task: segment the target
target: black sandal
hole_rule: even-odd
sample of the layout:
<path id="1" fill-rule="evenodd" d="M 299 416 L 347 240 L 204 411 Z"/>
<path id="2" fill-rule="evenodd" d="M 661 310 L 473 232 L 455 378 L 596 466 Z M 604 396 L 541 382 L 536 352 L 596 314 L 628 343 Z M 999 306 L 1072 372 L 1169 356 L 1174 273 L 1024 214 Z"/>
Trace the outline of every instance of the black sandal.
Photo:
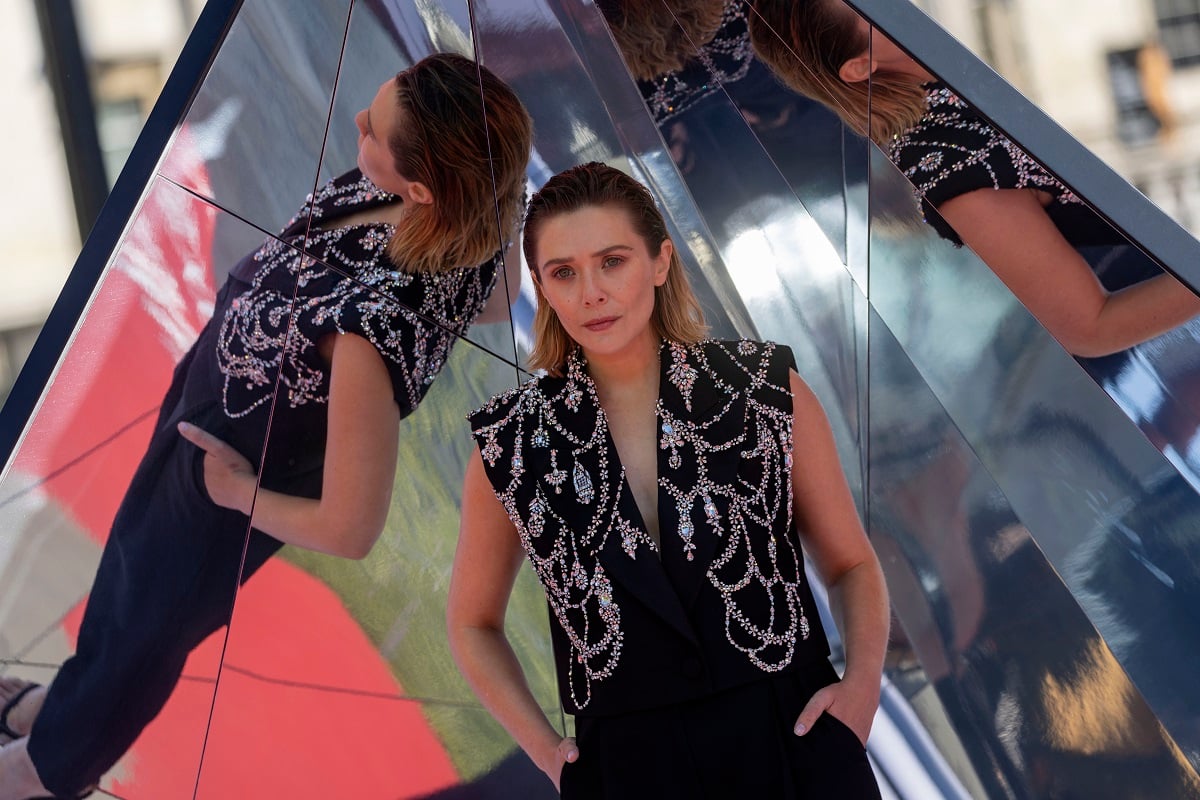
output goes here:
<path id="1" fill-rule="evenodd" d="M 17 692 L 0 710 L 0 735 L 6 736 L 15 741 L 27 735 L 18 733 L 9 726 L 8 721 L 9 715 L 24 698 L 35 689 L 41 688 L 41 685 L 36 683 L 30 683 Z"/>

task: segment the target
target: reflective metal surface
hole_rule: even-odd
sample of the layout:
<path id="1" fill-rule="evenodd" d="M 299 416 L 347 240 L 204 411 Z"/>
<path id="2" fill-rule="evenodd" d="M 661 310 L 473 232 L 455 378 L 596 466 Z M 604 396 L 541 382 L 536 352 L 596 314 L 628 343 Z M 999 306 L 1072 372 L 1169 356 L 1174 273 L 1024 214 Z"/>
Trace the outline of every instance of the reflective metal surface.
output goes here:
<path id="1" fill-rule="evenodd" d="M 896 616 L 884 697 L 870 751 L 887 791 L 898 797 L 1182 797 L 1200 794 L 1200 690 L 1191 675 L 1200 655 L 1196 479 L 1193 474 L 1195 342 L 1187 329 L 1108 360 L 1080 362 L 1065 353 L 978 258 L 939 239 L 920 218 L 909 186 L 879 152 L 812 101 L 790 93 L 735 45 L 735 65 L 691 57 L 688 79 L 705 88 L 663 113 L 658 92 L 680 76 L 634 79 L 601 8 L 585 0 L 325 0 L 300 7 L 280 0 L 245 0 L 109 264 L 57 373 L 0 483 L 0 656 L 9 671 L 48 681 L 69 652 L 112 517 L 140 457 L 174 364 L 193 342 L 231 265 L 282 226 L 307 192 L 353 165 L 358 138 L 351 119 L 386 77 L 439 49 L 472 55 L 514 87 L 536 122 L 530 186 L 577 162 L 599 159 L 629 170 L 655 191 L 717 336 L 754 335 L 788 344 L 833 424 L 844 466 L 886 570 Z M 550 797 L 553 789 L 476 702 L 452 665 L 443 629 L 446 582 L 456 537 L 461 474 L 470 446 L 463 414 L 522 378 L 533 296 L 526 284 L 507 323 L 475 325 L 459 344 L 417 411 L 401 423 L 396 479 L 385 533 L 366 560 L 352 561 L 288 548 L 230 594 L 230 624 L 195 651 L 166 709 L 106 780 L 105 788 L 130 797 Z M 509 630 L 541 705 L 559 722 L 545 609 L 538 585 L 526 571 L 509 612 Z M 1115 244 L 1088 256 L 1121 269 L 1132 249 Z M 710 52 L 683 33 L 686 54 Z"/>

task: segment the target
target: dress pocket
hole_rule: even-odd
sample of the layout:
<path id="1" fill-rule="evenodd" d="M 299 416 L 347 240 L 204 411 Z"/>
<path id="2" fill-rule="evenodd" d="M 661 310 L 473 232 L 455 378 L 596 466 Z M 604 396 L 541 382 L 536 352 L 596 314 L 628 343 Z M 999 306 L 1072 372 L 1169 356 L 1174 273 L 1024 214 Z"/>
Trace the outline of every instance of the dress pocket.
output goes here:
<path id="1" fill-rule="evenodd" d="M 574 765 L 572 762 L 564 761 L 560 771 L 559 781 L 558 781 L 560 797 L 564 800 L 571 800 L 575 795 L 571 785 L 571 776 Z"/>
<path id="2" fill-rule="evenodd" d="M 854 731 L 850 727 L 828 711 L 824 711 L 818 721 L 824 720 L 833 734 L 841 740 L 854 747 L 856 752 L 860 753 L 865 751 L 865 746 Z"/>

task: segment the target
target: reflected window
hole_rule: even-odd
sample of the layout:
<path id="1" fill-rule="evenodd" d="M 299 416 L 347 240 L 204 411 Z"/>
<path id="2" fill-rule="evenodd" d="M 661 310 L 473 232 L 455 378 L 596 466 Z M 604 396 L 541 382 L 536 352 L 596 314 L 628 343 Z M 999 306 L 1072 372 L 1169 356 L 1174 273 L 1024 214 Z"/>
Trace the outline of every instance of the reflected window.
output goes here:
<path id="1" fill-rule="evenodd" d="M 159 93 L 163 79 L 158 59 L 139 59 L 101 62 L 95 65 L 96 75 L 95 82 L 97 127 L 107 175 L 111 185 L 123 167 L 141 130 L 142 125 Z"/>
<path id="2" fill-rule="evenodd" d="M 1200 0 L 1155 0 L 1155 10 L 1162 42 L 1176 67 L 1200 65 Z"/>
<path id="3" fill-rule="evenodd" d="M 1117 112 L 1117 134 L 1121 141 L 1128 145 L 1139 145 L 1153 142 L 1162 126 L 1147 98 L 1139 65 L 1140 49 L 1129 49 L 1107 53 L 1108 76 Z"/>

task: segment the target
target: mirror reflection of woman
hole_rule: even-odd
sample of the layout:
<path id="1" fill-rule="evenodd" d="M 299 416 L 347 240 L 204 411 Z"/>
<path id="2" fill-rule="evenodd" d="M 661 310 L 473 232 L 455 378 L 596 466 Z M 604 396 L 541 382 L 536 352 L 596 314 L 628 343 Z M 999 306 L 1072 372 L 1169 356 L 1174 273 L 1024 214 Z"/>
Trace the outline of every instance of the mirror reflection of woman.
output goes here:
<path id="1" fill-rule="evenodd" d="M 451 581 L 447 623 L 454 658 L 483 703 L 567 798 L 879 798 L 864 747 L 878 701 L 889 616 L 881 569 L 856 514 L 821 406 L 794 371 L 790 349 L 770 342 L 710 340 L 663 220 L 646 188 L 615 169 L 593 162 L 554 176 L 532 200 L 525 222 L 524 249 L 539 294 L 531 365 L 547 373 L 495 398 L 470 417 L 477 446 L 466 470 L 460 538 Z M 575 718 L 576 737 L 566 738 L 552 726 L 532 695 L 504 631 L 505 611 L 518 568 L 528 558 L 547 595 L 561 703 Z M 838 680 L 805 574 L 801 544 L 843 607 L 847 668 Z"/>
<path id="2" fill-rule="evenodd" d="M 917 186 L 928 206 L 937 210 L 926 217 L 944 238 L 970 247 L 1069 352 L 1085 358 L 1113 354 L 1164 333 L 1200 314 L 1200 298 L 1169 274 L 1154 269 L 1155 275 L 1131 283 L 1124 279 L 1106 289 L 1076 247 L 1117 242 L 1116 234 L 1072 193 L 907 54 L 879 32 L 872 36 L 869 24 L 841 0 L 753 0 L 750 31 L 756 53 L 794 90 L 830 106 L 850 127 L 878 143 Z M 872 112 L 868 116 L 868 85 Z"/>
<path id="3" fill-rule="evenodd" d="M 358 168 L 322 186 L 281 233 L 237 264 L 217 298 L 214 315 L 175 371 L 148 448 L 118 511 L 90 595 L 74 656 L 65 663 L 48 689 L 10 679 L 0 680 L 4 745 L 0 752 L 0 800 L 87 794 L 167 702 L 190 651 L 228 620 L 234 589 L 285 543 L 351 559 L 365 557 L 383 530 L 394 480 L 400 420 L 418 406 L 458 337 L 482 314 L 503 267 L 500 244 L 516 235 L 532 138 L 530 118 L 512 90 L 486 69 L 459 55 L 429 56 L 385 83 L 355 121 L 359 130 Z M 488 314 L 505 315 L 504 291 Z M 272 439 L 262 452 L 269 421 Z"/>

